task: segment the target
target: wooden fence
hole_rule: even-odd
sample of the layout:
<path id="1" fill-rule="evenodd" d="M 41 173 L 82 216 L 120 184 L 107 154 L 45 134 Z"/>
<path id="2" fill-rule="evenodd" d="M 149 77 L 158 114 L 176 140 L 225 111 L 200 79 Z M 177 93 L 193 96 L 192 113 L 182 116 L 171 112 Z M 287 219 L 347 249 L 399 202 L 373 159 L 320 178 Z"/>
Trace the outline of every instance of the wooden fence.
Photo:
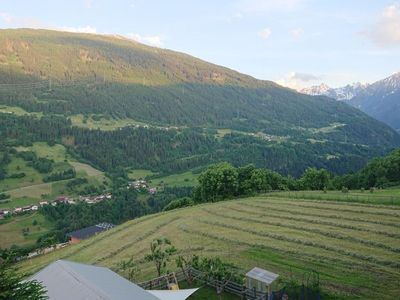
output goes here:
<path id="1" fill-rule="evenodd" d="M 267 300 L 269 296 L 265 293 L 257 291 L 254 289 L 247 289 L 244 285 L 231 281 L 221 281 L 210 279 L 202 272 L 193 268 L 188 268 L 183 272 L 182 270 L 175 272 L 175 276 L 178 281 L 186 281 L 186 277 L 184 273 L 185 271 L 195 282 L 200 282 L 204 284 L 214 288 L 219 292 L 226 291 L 233 294 L 238 295 L 241 299 L 252 300 Z M 138 283 L 138 285 L 147 290 L 151 290 L 168 289 L 169 278 L 170 278 L 174 275 L 171 273 L 145 282 Z"/>

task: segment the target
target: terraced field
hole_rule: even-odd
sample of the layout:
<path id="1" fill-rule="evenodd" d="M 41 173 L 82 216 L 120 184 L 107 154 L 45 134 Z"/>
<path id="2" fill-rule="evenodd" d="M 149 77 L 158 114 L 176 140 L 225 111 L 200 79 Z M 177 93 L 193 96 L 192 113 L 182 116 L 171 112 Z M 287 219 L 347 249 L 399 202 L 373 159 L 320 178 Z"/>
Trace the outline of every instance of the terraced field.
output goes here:
<path id="1" fill-rule="evenodd" d="M 59 258 L 105 266 L 113 268 L 120 260 L 132 257 L 139 263 L 140 273 L 136 281 L 150 278 L 155 275 L 154 267 L 144 261 L 144 257 L 149 251 L 149 243 L 154 237 L 167 236 L 183 255 L 194 253 L 210 256 L 218 256 L 239 266 L 245 271 L 255 266 L 265 268 L 277 273 L 283 278 L 288 278 L 291 274 L 301 280 L 304 272 L 313 269 L 319 272 L 324 291 L 332 295 L 331 299 L 395 299 L 400 293 L 400 207 L 368 204 L 283 198 L 271 196 L 264 196 L 202 205 L 148 216 L 125 223 L 107 232 L 79 244 L 21 263 L 22 271 L 32 273 L 51 262 Z M 170 263 L 170 270 L 175 269 L 174 263 Z"/>

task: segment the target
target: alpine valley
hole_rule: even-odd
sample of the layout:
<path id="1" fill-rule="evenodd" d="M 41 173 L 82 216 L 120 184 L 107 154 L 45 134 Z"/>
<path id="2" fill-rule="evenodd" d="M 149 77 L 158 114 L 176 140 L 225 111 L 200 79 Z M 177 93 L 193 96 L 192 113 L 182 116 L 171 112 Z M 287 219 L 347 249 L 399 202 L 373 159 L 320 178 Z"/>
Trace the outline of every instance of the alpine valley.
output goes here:
<path id="1" fill-rule="evenodd" d="M 238 166 L 251 163 L 297 177 L 309 166 L 323 167 L 338 174 L 359 170 L 371 157 L 385 154 L 400 145 L 400 136 L 394 130 L 345 103 L 321 96 L 311 97 L 280 86 L 270 81 L 263 81 L 201 60 L 182 53 L 147 46 L 119 36 L 70 33 L 45 30 L 18 29 L 0 31 L 0 117 L 1 140 L 8 145 L 28 145 L 34 142 L 50 142 L 62 144 L 73 155 L 104 171 L 112 171 L 118 168 L 149 169 L 154 172 L 171 173 L 202 167 L 216 161 L 228 161 Z M 352 103 L 362 103 L 356 97 Z"/>

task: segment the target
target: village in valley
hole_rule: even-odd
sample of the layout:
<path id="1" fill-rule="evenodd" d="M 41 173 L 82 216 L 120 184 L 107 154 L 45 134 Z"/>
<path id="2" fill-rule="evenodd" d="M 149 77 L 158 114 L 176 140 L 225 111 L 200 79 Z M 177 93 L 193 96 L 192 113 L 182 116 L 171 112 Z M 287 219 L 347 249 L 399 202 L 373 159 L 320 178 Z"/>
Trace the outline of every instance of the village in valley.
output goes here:
<path id="1" fill-rule="evenodd" d="M 103 201 L 112 199 L 112 193 L 104 193 L 104 194 L 85 196 L 80 195 L 78 196 L 71 196 L 61 195 L 51 201 L 43 200 L 36 204 L 28 205 L 26 206 L 0 210 L 0 220 L 7 216 L 38 211 L 41 206 L 51 205 L 55 206 L 60 203 L 73 205 L 79 202 L 84 202 L 88 204 L 94 204 Z M 127 189 L 133 189 L 139 192 L 146 193 L 153 195 L 157 193 L 157 187 L 150 187 L 147 181 L 143 179 L 128 181 Z"/>

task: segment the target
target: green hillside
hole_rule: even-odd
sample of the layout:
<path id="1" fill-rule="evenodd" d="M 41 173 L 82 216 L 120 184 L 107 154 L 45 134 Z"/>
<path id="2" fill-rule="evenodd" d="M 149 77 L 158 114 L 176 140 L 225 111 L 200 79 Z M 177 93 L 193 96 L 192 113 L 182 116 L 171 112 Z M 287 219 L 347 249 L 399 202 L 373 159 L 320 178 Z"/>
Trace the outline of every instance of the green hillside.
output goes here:
<path id="1" fill-rule="evenodd" d="M 6 174 L 4 178 L 0 180 L 0 193 L 10 196 L 8 198 L 0 200 L 0 209 L 7 209 L 29 205 L 38 203 L 43 200 L 54 200 L 57 196 L 65 194 L 74 195 L 83 193 L 90 188 L 92 190 L 96 188 L 100 191 L 104 189 L 103 181 L 106 179 L 103 173 L 87 164 L 78 162 L 68 154 L 65 147 L 59 144 L 55 144 L 51 146 L 46 143 L 41 142 L 37 142 L 29 146 L 20 146 L 12 148 L 7 155 L 9 160 L 5 165 L 4 169 Z M 58 180 L 45 180 L 55 173 L 63 171 L 73 169 L 75 173 L 74 178 L 82 178 L 85 182 L 75 186 L 70 182 L 75 179 L 69 178 Z M 37 160 L 44 159 L 48 160 L 52 166 L 51 170 L 46 170 L 42 172 L 35 168 L 34 163 L 25 157 L 20 155 L 24 153 L 34 154 Z M 0 157 L 4 157 L 4 152 L 0 151 Z"/>
<path id="2" fill-rule="evenodd" d="M 370 158 L 382 155 L 400 145 L 400 136 L 395 131 L 348 105 L 322 97 L 313 97 L 301 94 L 268 81 L 259 80 L 223 67 L 214 65 L 182 53 L 146 46 L 124 38 L 115 36 L 70 33 L 45 30 L 16 29 L 0 31 L 0 137 L 8 144 L 18 146 L 35 142 L 56 142 L 64 145 L 72 152 L 104 171 L 111 171 L 121 167 L 129 169 L 147 169 L 157 173 L 180 173 L 222 160 L 238 165 L 251 163 L 297 177 L 308 166 L 322 167 L 339 174 L 359 170 Z"/>
<path id="3" fill-rule="evenodd" d="M 261 81 L 220 66 L 214 65 L 184 54 L 168 50 L 149 47 L 130 40 L 114 36 L 69 33 L 53 31 L 20 29 L 22 30 L 1 30 L 0 41 L 0 80 L 2 84 L 1 90 L 10 95 L 1 102 L 10 102 L 12 98 L 15 104 L 24 106 L 28 109 L 58 113 L 97 113 L 123 117 L 130 117 L 139 121 L 181 125 L 200 125 L 227 126 L 267 129 L 270 133 L 301 128 L 319 128 L 335 122 L 343 123 L 349 125 L 371 122 L 370 118 L 348 106 L 322 97 L 310 97 L 279 86 L 269 81 Z M 11 90 L 14 83 L 19 83 L 16 94 Z M 386 128 L 374 121 L 374 127 Z"/>
<path id="4" fill-rule="evenodd" d="M 119 225 L 114 229 L 78 244 L 20 263 L 21 271 L 32 273 L 59 258 L 116 268 L 117 263 L 131 257 L 138 263 L 140 271 L 136 281 L 155 277 L 155 268 L 144 260 L 144 256 L 149 252 L 149 245 L 153 238 L 168 237 L 177 248 L 179 254 L 189 255 L 194 253 L 211 257 L 216 256 L 233 263 L 245 271 L 255 266 L 263 267 L 279 274 L 286 280 L 292 275 L 301 280 L 305 271 L 314 270 L 319 272 L 324 291 L 341 299 L 391 299 L 400 293 L 398 282 L 400 278 L 399 269 L 400 254 L 399 231 L 400 210 L 398 206 L 387 206 L 383 205 L 300 199 L 293 200 L 288 197 L 261 196 L 259 197 L 208 204 L 147 216 Z M 174 263 L 170 263 L 168 269 L 175 269 Z M 321 200 L 328 195 L 319 193 Z"/>

